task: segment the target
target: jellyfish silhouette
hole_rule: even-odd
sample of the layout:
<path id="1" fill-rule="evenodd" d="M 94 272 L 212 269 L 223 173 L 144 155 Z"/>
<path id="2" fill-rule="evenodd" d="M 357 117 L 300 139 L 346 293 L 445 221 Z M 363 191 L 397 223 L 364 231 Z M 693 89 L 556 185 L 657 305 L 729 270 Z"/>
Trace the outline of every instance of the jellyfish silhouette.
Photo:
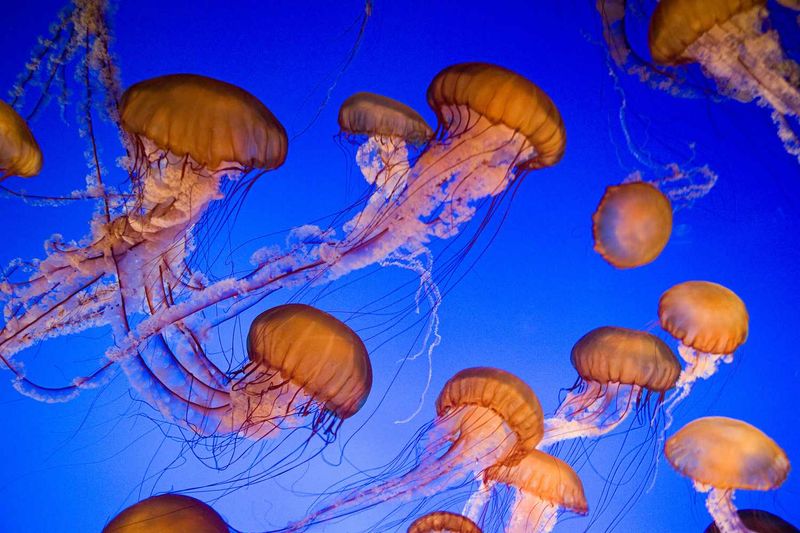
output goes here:
<path id="1" fill-rule="evenodd" d="M 667 197 L 654 186 L 644 182 L 633 182 L 615 186 L 608 187 L 592 218 L 595 251 L 613 266 L 623 269 L 643 266 L 655 260 L 665 247 L 670 237 L 672 228 L 672 208 Z"/>
<path id="2" fill-rule="evenodd" d="M 676 389 L 666 401 L 667 427 L 671 424 L 671 412 L 689 393 L 695 381 L 709 378 L 717 372 L 720 362 L 731 362 L 735 350 L 747 339 L 749 316 L 743 301 L 731 290 L 718 284 L 704 281 L 688 281 L 673 286 L 660 297 L 658 311 L 661 327 L 681 342 L 677 351 L 687 364 L 681 373 L 676 384 Z"/>
<path id="3" fill-rule="evenodd" d="M 494 368 L 476 367 L 460 371 L 445 384 L 436 401 L 436 419 L 420 432 L 417 444 L 422 447 L 418 461 L 409 471 L 382 481 L 344 492 L 297 522 L 289 525 L 288 531 L 302 530 L 314 524 L 335 519 L 390 501 L 401 502 L 434 494 L 477 476 L 490 466 L 530 451 L 538 444 L 543 432 L 541 407 L 535 394 L 523 381 L 508 372 Z"/>
<path id="4" fill-rule="evenodd" d="M 778 3 L 783 6 L 790 9 L 796 10 L 800 10 L 800 0 L 777 0 Z"/>
<path id="5" fill-rule="evenodd" d="M 40 172 L 42 165 L 42 153 L 33 135 L 24 119 L 9 105 L 0 100 L 0 181 L 10 176 L 27 177 L 35 176 Z"/>
<path id="6" fill-rule="evenodd" d="M 787 477 L 790 465 L 785 453 L 774 441 L 758 429 L 744 421 L 723 417 L 705 417 L 690 422 L 667 440 L 665 447 L 665 455 L 674 469 L 692 480 L 697 492 L 708 492 L 706 506 L 720 531 L 724 533 L 746 533 L 750 531 L 741 520 L 733 504 L 734 490 L 772 490 L 780 486 Z"/>
<path id="7" fill-rule="evenodd" d="M 461 515 L 444 511 L 436 511 L 420 517 L 413 522 L 408 528 L 407 533 L 482 533 L 481 529 L 470 519 Z"/>
<path id="8" fill-rule="evenodd" d="M 715 80 L 720 93 L 743 102 L 753 101 L 772 110 L 772 118 L 778 128 L 778 134 L 788 152 L 800 158 L 800 141 L 786 117 L 800 118 L 800 67 L 784 54 L 777 32 L 765 28 L 767 23 L 767 0 L 665 0 L 657 4 L 650 21 L 648 41 L 652 58 L 658 64 L 672 66 L 695 62 L 699 63 L 707 75 Z"/>
<path id="9" fill-rule="evenodd" d="M 761 510 L 747 509 L 737 511 L 738 517 L 747 529 L 755 533 L 798 533 L 798 528 L 779 517 L 771 513 Z M 721 533 L 720 529 L 713 521 L 706 529 L 704 533 Z"/>
<path id="10" fill-rule="evenodd" d="M 125 509 L 110 521 L 103 529 L 103 533 L 146 533 L 150 532 L 169 533 L 226 533 L 230 531 L 229 527 L 219 514 L 211 507 L 205 503 L 194 498 L 178 494 L 164 494 L 145 499 Z"/>

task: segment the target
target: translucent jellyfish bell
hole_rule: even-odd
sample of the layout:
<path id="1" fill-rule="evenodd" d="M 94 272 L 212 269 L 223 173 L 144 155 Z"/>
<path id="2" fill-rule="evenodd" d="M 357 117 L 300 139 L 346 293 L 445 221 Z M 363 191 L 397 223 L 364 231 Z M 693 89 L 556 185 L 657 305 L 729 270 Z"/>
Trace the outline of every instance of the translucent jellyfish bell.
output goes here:
<path id="1" fill-rule="evenodd" d="M 751 509 L 737 510 L 738 517 L 747 529 L 755 533 L 800 533 L 800 530 L 780 517 L 766 511 Z M 703 533 L 722 533 L 719 527 L 712 521 Z"/>
<path id="2" fill-rule="evenodd" d="M 420 517 L 413 522 L 408 528 L 407 533 L 482 533 L 481 529 L 470 519 L 461 515 L 444 511 L 436 511 Z"/>
<path id="3" fill-rule="evenodd" d="M 0 180 L 10 176 L 29 177 L 37 175 L 41 171 L 43 157 L 38 144 L 24 119 L 10 106 L 4 102 L 0 100 Z"/>
<path id="4" fill-rule="evenodd" d="M 740 519 L 733 504 L 734 491 L 738 489 L 755 490 L 772 490 L 780 486 L 787 477 L 790 465 L 786 454 L 772 439 L 755 427 L 743 421 L 724 417 L 705 417 L 690 422 L 667 440 L 664 453 L 674 469 L 683 475 L 692 479 L 697 490 L 709 493 L 706 506 L 720 530 L 726 533 L 745 533 L 749 531 Z"/>
<path id="5" fill-rule="evenodd" d="M 148 498 L 125 509 L 105 526 L 102 533 L 188 533 L 228 533 L 230 529 L 224 520 L 213 508 L 201 501 L 191 497 L 177 494 L 165 494 Z"/>
<path id="6" fill-rule="evenodd" d="M 670 237 L 672 228 L 672 208 L 667 197 L 654 186 L 645 182 L 633 182 L 620 185 L 608 187 L 597 209 L 593 215 L 593 232 L 596 252 L 612 265 L 618 268 L 633 268 L 645 265 L 655 260 L 665 247 Z"/>

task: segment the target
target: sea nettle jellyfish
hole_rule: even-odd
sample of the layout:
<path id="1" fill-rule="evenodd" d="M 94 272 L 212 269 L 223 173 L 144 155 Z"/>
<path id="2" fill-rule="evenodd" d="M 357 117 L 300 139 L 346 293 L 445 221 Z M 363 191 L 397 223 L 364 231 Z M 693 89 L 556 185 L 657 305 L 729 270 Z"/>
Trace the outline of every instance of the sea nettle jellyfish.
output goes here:
<path id="1" fill-rule="evenodd" d="M 707 75 L 715 80 L 721 93 L 743 102 L 756 101 L 759 105 L 771 108 L 773 120 L 778 128 L 778 133 L 788 152 L 800 158 L 800 141 L 786 117 L 800 118 L 800 67 L 784 54 L 777 32 L 767 28 L 767 0 L 663 0 L 657 4 L 650 21 L 649 32 L 649 45 L 652 58 L 657 64 L 672 66 L 696 62 L 700 64 Z"/>
<path id="2" fill-rule="evenodd" d="M 222 533 L 226 533 L 230 531 L 229 527 L 219 514 L 211 507 L 205 503 L 192 497 L 176 494 L 165 494 L 148 498 L 125 509 L 110 521 L 103 529 L 103 533 Z"/>
<path id="3" fill-rule="evenodd" d="M 667 197 L 654 186 L 645 182 L 632 182 L 620 185 L 608 187 L 595 212 L 592 217 L 593 223 L 594 247 L 596 252 L 612 265 L 621 269 L 633 268 L 645 265 L 655 260 L 665 247 L 670 237 L 672 228 L 672 208 Z"/>
<path id="4" fill-rule="evenodd" d="M 783 450 L 769 437 L 753 426 L 742 421 L 724 417 L 705 417 L 690 422 L 667 440 L 664 453 L 674 469 L 692 480 L 697 492 L 708 492 L 706 506 L 718 529 L 723 533 L 746 533 L 750 531 L 740 518 L 733 503 L 735 490 L 773 490 L 780 486 L 786 478 L 790 467 L 789 461 Z"/>
<path id="5" fill-rule="evenodd" d="M 498 483 L 512 487 L 515 491 L 515 499 L 507 527 L 504 531 L 508 533 L 547 533 L 553 530 L 562 511 L 569 511 L 584 515 L 589 512 L 582 483 L 576 472 L 566 463 L 555 457 L 534 449 L 521 458 L 513 458 L 508 462 L 494 465 L 485 471 L 484 478 L 488 483 Z"/>
<path id="6" fill-rule="evenodd" d="M 0 181 L 10 176 L 27 177 L 35 176 L 40 172 L 42 165 L 42 154 L 38 144 L 24 119 L 10 106 L 4 102 L 0 100 Z"/>
<path id="7" fill-rule="evenodd" d="M 444 511 L 436 511 L 420 517 L 413 522 L 408 528 L 407 533 L 482 533 L 482 530 L 470 519 L 461 515 Z"/>
<path id="8" fill-rule="evenodd" d="M 445 384 L 437 399 L 435 420 L 420 433 L 418 444 L 421 448 L 417 464 L 404 474 L 344 493 L 300 521 L 290 525 L 289 530 L 301 530 L 314 524 L 342 517 L 391 500 L 398 503 L 416 498 L 430 496 L 476 477 L 488 467 L 533 450 L 539 442 L 543 433 L 541 405 L 534 392 L 517 377 L 505 371 L 493 368 L 478 367 L 460 371 Z"/>
<path id="9" fill-rule="evenodd" d="M 667 345 L 657 337 L 649 333 L 623 328 L 606 326 L 590 331 L 575 344 L 572 350 L 571 361 L 579 376 L 575 385 L 569 390 L 553 416 L 545 419 L 545 434 L 538 447 L 542 448 L 563 440 L 585 437 L 594 438 L 608 433 L 620 425 L 630 413 L 649 405 L 651 398 L 656 397 L 659 404 L 662 400 L 664 393 L 675 385 L 680 373 L 680 363 Z"/>
<path id="10" fill-rule="evenodd" d="M 734 352 L 746 339 L 748 334 L 749 316 L 743 301 L 731 290 L 719 284 L 703 281 L 688 281 L 674 286 L 661 295 L 659 302 L 658 315 L 662 328 L 680 341 L 677 351 L 687 364 L 676 384 L 677 389 L 667 401 L 667 428 L 671 422 L 671 412 L 689 393 L 695 381 L 709 378 L 717 372 L 720 362 L 730 363 Z"/>
<path id="11" fill-rule="evenodd" d="M 747 529 L 755 533 L 798 533 L 800 530 L 780 517 L 766 511 L 751 509 L 737 510 L 738 517 Z M 719 527 L 713 521 L 706 529 L 704 533 L 722 533 Z"/>

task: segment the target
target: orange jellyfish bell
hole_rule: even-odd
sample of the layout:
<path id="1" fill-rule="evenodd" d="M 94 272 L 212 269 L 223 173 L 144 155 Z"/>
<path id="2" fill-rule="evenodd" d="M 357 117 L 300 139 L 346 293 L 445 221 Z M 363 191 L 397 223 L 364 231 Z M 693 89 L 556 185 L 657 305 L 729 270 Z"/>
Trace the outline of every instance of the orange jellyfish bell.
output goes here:
<path id="1" fill-rule="evenodd" d="M 387 137 L 398 137 L 412 144 L 423 144 L 432 136 L 433 132 L 425 120 L 412 108 L 396 100 L 377 94 L 366 92 L 359 92 L 348 97 L 339 109 L 338 122 L 342 131 L 348 134 Z"/>
<path id="2" fill-rule="evenodd" d="M 798 533 L 800 530 L 780 517 L 766 511 L 752 509 L 738 510 L 737 513 L 742 522 L 748 529 L 754 533 Z M 713 521 L 706 529 L 703 533 L 722 533 Z"/>
<path id="3" fill-rule="evenodd" d="M 436 511 L 420 517 L 413 522 L 408 528 L 407 533 L 482 533 L 481 529 L 471 520 L 465 516 L 445 511 Z"/>
<path id="4" fill-rule="evenodd" d="M 188 156 L 201 165 L 213 170 L 236 163 L 247 168 L 273 169 L 282 165 L 286 157 L 288 142 L 285 129 L 265 105 L 250 93 L 234 85 L 208 77 L 191 74 L 172 74 L 149 79 L 133 85 L 123 94 L 120 113 L 123 129 L 131 135 L 148 139 L 159 148 L 179 156 Z"/>
<path id="5" fill-rule="evenodd" d="M 563 120 L 556 106 L 545 92 L 526 78 L 506 68 L 484 63 L 464 63 L 447 67 L 436 76 L 429 86 L 427 96 L 429 105 L 437 115 L 441 127 L 452 133 L 465 130 L 474 125 L 474 117 L 470 120 L 470 112 L 480 116 L 495 124 L 501 124 L 525 137 L 533 152 L 525 158 L 517 161 L 517 167 L 521 169 L 536 169 L 555 165 L 562 157 L 565 149 L 566 137 Z"/>
<path id="6" fill-rule="evenodd" d="M 40 148 L 24 119 L 10 106 L 4 102 L 0 100 L 0 180 L 10 176 L 29 177 L 37 175 L 41 170 L 43 158 Z"/>
<path id="7" fill-rule="evenodd" d="M 208 505 L 201 501 L 191 497 L 175 494 L 165 494 L 148 498 L 129 507 L 119 514 L 103 528 L 103 533 L 212 533 L 229 533 L 229 527 L 216 511 Z"/>
<path id="8" fill-rule="evenodd" d="M 622 269 L 632 268 L 645 265 L 655 260 L 666 246 L 672 232 L 672 207 L 667 197 L 653 185 L 645 182 L 635 182 L 608 187 L 600 203 L 592 217 L 595 251 L 613 266 Z"/>

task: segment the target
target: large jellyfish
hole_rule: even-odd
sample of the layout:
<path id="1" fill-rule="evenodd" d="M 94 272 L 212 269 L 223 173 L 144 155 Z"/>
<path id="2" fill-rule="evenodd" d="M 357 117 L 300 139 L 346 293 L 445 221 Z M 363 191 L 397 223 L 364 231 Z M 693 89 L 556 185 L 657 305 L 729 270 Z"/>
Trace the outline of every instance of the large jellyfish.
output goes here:
<path id="1" fill-rule="evenodd" d="M 421 432 L 419 443 L 422 447 L 418 463 L 404 474 L 344 493 L 299 521 L 290 525 L 289 530 L 301 530 L 313 524 L 331 520 L 389 501 L 401 502 L 420 497 L 431 496 L 443 490 L 476 477 L 487 468 L 533 450 L 541 439 L 543 432 L 541 407 L 535 394 L 525 383 L 511 373 L 494 368 L 478 367 L 460 371 L 445 384 L 436 401 L 437 418 Z"/>
<path id="2" fill-rule="evenodd" d="M 220 515 L 211 507 L 205 503 L 192 497 L 176 494 L 165 494 L 145 499 L 125 509 L 110 521 L 103 529 L 103 533 L 150 533 L 154 532 L 165 533 L 226 533 L 230 531 L 229 527 Z"/>
<path id="3" fill-rule="evenodd" d="M 40 172 L 42 165 L 42 154 L 38 144 L 24 119 L 9 105 L 0 100 L 0 181 L 10 176 L 27 177 L 35 176 Z"/>
<path id="4" fill-rule="evenodd" d="M 470 519 L 461 515 L 444 511 L 436 511 L 422 516 L 414 521 L 408 528 L 407 533 L 482 533 L 481 529 Z"/>
<path id="5" fill-rule="evenodd" d="M 487 482 L 507 485 L 515 489 L 515 497 L 510 518 L 505 531 L 509 533 L 549 533 L 555 527 L 560 512 L 569 511 L 580 514 L 587 514 L 588 508 L 582 483 L 576 472 L 566 463 L 555 457 L 537 450 L 533 450 L 521 458 L 512 458 L 509 463 L 496 464 L 485 471 L 484 477 Z"/>
<path id="6" fill-rule="evenodd" d="M 665 455 L 675 470 L 691 479 L 697 492 L 708 492 L 706 506 L 721 533 L 746 533 L 750 531 L 740 518 L 733 503 L 734 491 L 738 489 L 753 490 L 772 490 L 780 486 L 787 477 L 790 465 L 786 454 L 772 439 L 755 427 L 743 421 L 724 417 L 705 417 L 690 422 L 667 440 L 665 447 Z"/>
<path id="7" fill-rule="evenodd" d="M 778 134 L 788 152 L 800 158 L 800 141 L 786 117 L 800 118 L 800 67 L 785 55 L 777 33 L 767 27 L 767 0 L 664 0 L 659 2 L 651 18 L 649 30 L 649 46 L 653 60 L 658 64 L 671 66 L 694 62 L 699 63 L 707 74 L 716 81 L 718 90 L 723 94 L 743 102 L 753 101 L 772 110 L 772 118 L 778 128 Z"/>
<path id="8" fill-rule="evenodd" d="M 582 437 L 598 437 L 608 433 L 620 425 L 630 413 L 648 405 L 653 394 L 661 402 L 665 392 L 674 386 L 680 373 L 680 363 L 667 345 L 657 337 L 649 333 L 618 327 L 605 326 L 590 331 L 575 344 L 572 350 L 571 361 L 579 376 L 575 385 L 570 389 L 553 416 L 545 419 L 545 434 L 538 447 L 544 447 L 560 441 Z"/>
<path id="9" fill-rule="evenodd" d="M 666 403 L 667 427 L 671 424 L 671 412 L 689 393 L 695 381 L 699 379 L 707 379 L 716 373 L 720 362 L 730 363 L 734 352 L 746 339 L 748 334 L 749 316 L 743 301 L 731 290 L 719 284 L 703 281 L 688 281 L 673 286 L 659 298 L 658 315 L 662 328 L 680 341 L 678 352 L 688 366 L 682 370 L 674 391 Z"/>
<path id="10" fill-rule="evenodd" d="M 780 517 L 766 511 L 751 509 L 737 510 L 738 517 L 747 529 L 755 533 L 798 533 L 800 530 Z M 706 529 L 704 533 L 722 533 L 719 527 L 713 521 Z"/>
<path id="11" fill-rule="evenodd" d="M 654 261 L 665 247 L 670 237 L 672 228 L 672 208 L 667 197 L 654 186 L 645 182 L 632 182 L 620 185 L 608 187 L 592 218 L 595 249 L 609 264 L 622 269 L 639 267 Z"/>

